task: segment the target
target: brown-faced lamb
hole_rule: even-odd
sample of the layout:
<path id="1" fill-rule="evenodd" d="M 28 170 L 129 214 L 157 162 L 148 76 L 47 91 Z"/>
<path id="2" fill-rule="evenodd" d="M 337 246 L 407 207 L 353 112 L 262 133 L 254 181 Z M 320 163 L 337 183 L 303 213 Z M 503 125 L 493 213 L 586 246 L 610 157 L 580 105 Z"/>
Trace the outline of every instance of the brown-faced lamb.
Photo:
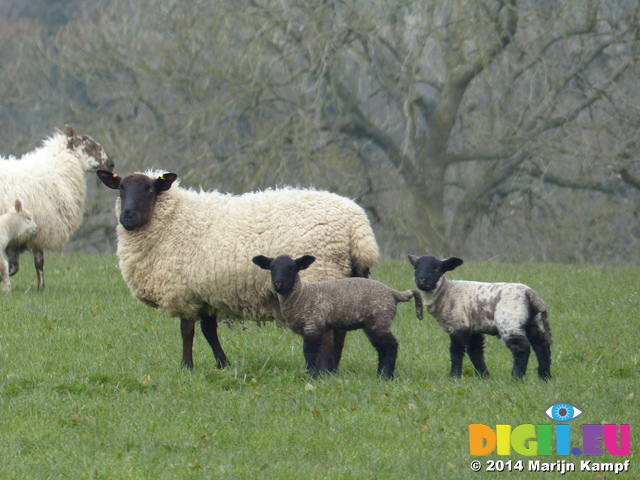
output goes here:
<path id="1" fill-rule="evenodd" d="M 199 320 L 201 329 L 213 351 L 218 367 L 223 368 L 228 361 L 219 341 L 217 330 L 218 319 L 282 320 L 279 303 L 269 281 L 251 262 L 252 252 L 276 253 L 288 250 L 298 255 L 311 250 L 319 252 L 316 265 L 307 271 L 306 280 L 322 280 L 353 276 L 368 276 L 371 267 L 376 264 L 379 256 L 377 243 L 364 210 L 351 200 L 329 192 L 288 188 L 236 195 L 189 190 L 179 187 L 176 173 L 149 172 L 122 177 L 100 170 L 97 175 L 107 187 L 120 190 L 120 198 L 116 200 L 116 213 L 119 217 L 117 252 L 121 272 L 133 295 L 147 305 L 159 309 L 171 317 L 180 317 L 183 345 L 182 366 L 193 368 L 192 352 L 195 324 Z M 347 332 L 335 330 L 324 335 L 317 366 L 321 370 L 336 371 Z"/>
<path id="2" fill-rule="evenodd" d="M 422 303 L 420 293 L 414 290 L 399 292 L 377 281 L 361 278 L 347 278 L 316 282 L 302 283 L 299 272 L 308 268 L 315 260 L 315 256 L 305 255 L 295 260 L 286 255 L 281 255 L 274 259 L 260 255 L 252 259 L 253 263 L 270 272 L 272 286 L 278 297 L 282 314 L 289 329 L 303 337 L 303 352 L 309 374 L 313 376 L 318 373 L 315 366 L 322 336 L 326 332 L 334 329 L 345 330 L 363 329 L 378 354 L 378 364 L 377 373 L 382 378 L 393 378 L 397 356 L 398 342 L 390 330 L 391 324 L 396 314 L 397 304 L 415 298 L 417 317 L 422 319 Z"/>
<path id="3" fill-rule="evenodd" d="M 535 352 L 538 362 L 538 377 L 545 380 L 550 378 L 551 353 L 550 348 L 552 341 L 546 306 L 538 293 L 525 285 L 513 283 L 487 283 L 467 281 L 448 281 L 443 274 L 463 264 L 463 260 L 453 257 L 442 261 L 432 256 L 417 257 L 409 254 L 409 260 L 414 268 L 414 277 L 417 287 L 424 292 L 427 311 L 435 318 L 442 329 L 450 335 L 451 377 L 457 377 L 461 375 L 463 357 L 466 351 L 477 373 L 482 376 L 490 375 L 484 360 L 484 334 L 495 335 L 502 339 L 513 355 L 513 377 L 518 378 L 525 376 L 531 347 Z"/>
<path id="4" fill-rule="evenodd" d="M 36 235 L 38 228 L 30 212 L 24 209 L 20 200 L 16 198 L 14 206 L 3 199 L 4 213 L 0 215 L 0 247 L 2 254 L 0 261 L 0 275 L 2 279 L 2 290 L 8 293 L 12 290 L 9 277 L 9 264 L 6 255 L 5 250 L 10 241 L 18 237 L 24 236 L 26 237 Z"/>
<path id="5" fill-rule="evenodd" d="M 38 290 L 44 289 L 44 250 L 59 250 L 64 246 L 82 221 L 86 192 L 85 172 L 100 169 L 113 170 L 113 163 L 102 147 L 87 135 L 76 135 L 72 127 L 67 125 L 64 132 L 57 131 L 52 137 L 44 141 L 42 146 L 18 159 L 11 157 L 7 159 L 0 158 L 0 198 L 20 198 L 32 213 L 39 228 L 35 236 L 21 236 L 11 241 L 7 247 L 7 254 L 10 265 L 10 275 L 14 275 L 19 269 L 19 255 L 26 250 L 32 251 L 37 275 Z"/>

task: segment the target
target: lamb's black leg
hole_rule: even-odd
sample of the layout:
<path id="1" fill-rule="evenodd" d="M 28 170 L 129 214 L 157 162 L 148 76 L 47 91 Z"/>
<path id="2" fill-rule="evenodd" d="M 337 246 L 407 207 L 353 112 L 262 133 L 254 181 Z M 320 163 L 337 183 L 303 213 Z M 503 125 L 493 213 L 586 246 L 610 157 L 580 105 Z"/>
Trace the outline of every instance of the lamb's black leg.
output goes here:
<path id="1" fill-rule="evenodd" d="M 467 345 L 469 340 L 469 336 L 468 332 L 457 332 L 450 335 L 450 352 L 451 366 L 450 377 L 461 377 L 463 359 Z"/>
<path id="2" fill-rule="evenodd" d="M 533 349 L 537 359 L 538 363 L 538 374 L 539 378 L 543 380 L 547 380 L 551 378 L 550 368 L 551 364 L 551 352 L 549 343 L 545 341 L 533 343 L 530 345 Z"/>
<path id="3" fill-rule="evenodd" d="M 529 341 L 537 358 L 538 364 L 538 375 L 540 379 L 545 380 L 551 378 L 550 368 L 551 364 L 551 352 L 550 348 L 551 342 L 551 334 L 546 313 L 544 311 L 541 315 L 540 323 L 535 322 L 535 316 L 532 320 L 525 328 L 526 334 Z"/>
<path id="4" fill-rule="evenodd" d="M 378 364 L 377 373 L 382 378 L 394 379 L 394 374 L 398 348 L 398 342 L 391 332 L 385 332 L 381 334 L 365 331 L 370 341 L 377 351 L 378 355 Z"/>
<path id="5" fill-rule="evenodd" d="M 480 376 L 489 376 L 489 372 L 484 359 L 484 336 L 481 334 L 473 334 L 469 336 L 467 351 L 469 357 L 476 370 L 476 374 Z"/>
<path id="6" fill-rule="evenodd" d="M 511 350 L 514 362 L 512 374 L 514 378 L 519 379 L 525 375 L 530 353 L 530 345 L 526 338 L 521 336 L 515 336 L 504 340 L 507 347 Z"/>
<path id="7" fill-rule="evenodd" d="M 303 353 L 305 358 L 307 371 L 313 378 L 318 374 L 317 359 L 320 350 L 322 339 L 322 334 L 316 335 L 305 335 L 303 341 Z"/>
<path id="8" fill-rule="evenodd" d="M 181 318 L 180 326 L 183 343 L 183 347 L 182 360 L 181 364 L 183 368 L 193 369 L 193 358 L 192 354 L 193 350 L 193 344 L 195 328 L 195 321 L 189 319 Z"/>
<path id="9" fill-rule="evenodd" d="M 210 316 L 201 313 L 200 317 L 201 321 L 200 323 L 202 332 L 212 349 L 215 357 L 218 368 L 223 368 L 228 365 L 228 361 L 219 341 L 217 330 L 217 320 L 215 315 Z"/>

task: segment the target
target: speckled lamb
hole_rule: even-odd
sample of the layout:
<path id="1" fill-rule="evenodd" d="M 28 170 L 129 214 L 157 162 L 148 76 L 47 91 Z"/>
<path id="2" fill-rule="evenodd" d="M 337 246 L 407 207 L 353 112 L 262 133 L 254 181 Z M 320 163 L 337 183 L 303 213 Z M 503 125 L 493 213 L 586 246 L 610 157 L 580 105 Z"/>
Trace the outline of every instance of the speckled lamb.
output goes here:
<path id="1" fill-rule="evenodd" d="M 389 329 L 395 316 L 397 303 L 409 301 L 413 297 L 416 303 L 416 315 L 422 319 L 422 304 L 420 293 L 414 290 L 399 292 L 377 281 L 361 278 L 347 278 L 327 281 L 302 283 L 298 272 L 307 269 L 316 259 L 310 255 L 305 255 L 295 260 L 284 254 L 274 259 L 259 254 L 251 260 L 263 270 L 270 270 L 272 285 L 278 296 L 282 313 L 290 329 L 304 338 L 303 351 L 308 372 L 314 376 L 317 372 L 315 365 L 323 333 L 333 329 L 348 330 L 363 329 L 370 341 L 377 351 L 379 360 L 377 372 L 383 378 L 393 378 L 399 344 Z"/>
<path id="2" fill-rule="evenodd" d="M 495 335 L 502 339 L 513 355 L 513 377 L 518 378 L 525 376 L 531 347 L 535 352 L 538 362 L 538 375 L 542 380 L 550 378 L 551 353 L 550 348 L 552 341 L 546 306 L 537 292 L 525 285 L 513 283 L 487 283 L 467 281 L 449 281 L 444 276 L 445 272 L 453 270 L 464 263 L 461 259 L 454 257 L 442 261 L 432 256 L 417 257 L 409 254 L 409 259 L 414 268 L 414 276 L 417 287 L 424 292 L 426 308 L 438 322 L 442 329 L 450 335 L 451 377 L 457 377 L 461 375 L 463 357 L 466 350 L 478 374 L 484 376 L 490 375 L 484 360 L 483 345 L 484 341 L 483 334 Z"/>

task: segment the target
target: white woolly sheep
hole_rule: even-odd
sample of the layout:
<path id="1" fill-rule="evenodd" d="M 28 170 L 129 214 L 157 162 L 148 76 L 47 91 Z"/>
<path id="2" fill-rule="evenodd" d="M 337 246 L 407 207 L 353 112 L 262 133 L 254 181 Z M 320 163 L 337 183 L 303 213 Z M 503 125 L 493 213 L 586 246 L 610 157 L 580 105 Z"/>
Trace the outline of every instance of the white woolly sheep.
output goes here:
<path id="1" fill-rule="evenodd" d="M 3 198 L 4 213 L 0 215 L 0 249 L 2 253 L 2 257 L 0 260 L 0 275 L 2 279 L 2 289 L 7 293 L 11 291 L 11 286 L 9 278 L 9 266 L 5 251 L 9 242 L 15 238 L 22 236 L 32 236 L 36 234 L 38 229 L 36 224 L 30 212 L 24 209 L 20 200 L 16 198 L 14 207 Z"/>
<path id="2" fill-rule="evenodd" d="M 274 254 L 284 251 L 300 254 L 311 250 L 319 252 L 315 268 L 308 270 L 306 280 L 320 280 L 353 276 L 367 276 L 379 257 L 377 244 L 365 212 L 351 200 L 328 192 L 287 188 L 246 194 L 239 196 L 210 192 L 187 190 L 179 187 L 176 173 L 149 172 L 122 177 L 100 170 L 97 174 L 107 187 L 120 190 L 120 197 L 116 202 L 116 212 L 119 216 L 117 254 L 122 275 L 134 296 L 146 304 L 159 309 L 171 317 L 180 317 L 183 343 L 182 366 L 193 368 L 192 350 L 195 324 L 199 319 L 202 332 L 212 348 L 219 369 L 227 365 L 227 358 L 218 340 L 217 323 L 218 318 L 260 320 L 281 319 L 279 304 L 268 280 L 251 263 L 251 252 Z M 325 334 L 318 369 L 334 371 L 338 366 L 346 332 L 338 330 Z"/>
<path id="3" fill-rule="evenodd" d="M 271 282 L 279 300 L 282 314 L 288 327 L 304 338 L 303 351 L 308 372 L 314 377 L 318 372 L 315 366 L 322 336 L 327 331 L 335 329 L 346 330 L 363 329 L 378 354 L 378 375 L 383 378 L 393 378 L 397 356 L 398 342 L 390 330 L 391 324 L 396 314 L 397 304 L 415 298 L 417 318 L 422 318 L 422 303 L 420 293 L 414 290 L 397 291 L 377 281 L 363 278 L 345 278 L 333 280 L 305 283 L 301 282 L 299 272 L 308 268 L 315 260 L 315 256 L 305 255 L 295 260 L 286 255 L 281 255 L 274 259 L 259 254 L 251 260 L 263 270 L 270 270 Z"/>
<path id="4" fill-rule="evenodd" d="M 44 141 L 42 146 L 18 159 L 11 157 L 7 159 L 0 158 L 0 198 L 20 198 L 29 208 L 39 228 L 38 232 L 35 236 L 20 237 L 10 242 L 7 248 L 7 254 L 10 264 L 10 276 L 19 270 L 19 255 L 26 250 L 32 251 L 37 275 L 38 290 L 44 289 L 44 250 L 58 250 L 64 246 L 81 222 L 84 208 L 86 189 L 85 172 L 99 169 L 113 169 L 113 163 L 100 145 L 90 137 L 76 135 L 72 127 L 66 125 L 64 133 L 58 131 L 50 138 Z"/>
<path id="5" fill-rule="evenodd" d="M 538 362 L 538 375 L 542 380 L 550 378 L 551 353 L 550 348 L 552 341 L 546 306 L 537 292 L 525 285 L 513 283 L 488 283 L 465 281 L 449 281 L 444 276 L 445 272 L 453 270 L 464 263 L 461 259 L 454 257 L 441 261 L 433 256 L 408 256 L 414 268 L 414 277 L 417 287 L 424 292 L 427 310 L 437 321 L 443 330 L 450 335 L 451 377 L 457 377 L 461 375 L 463 357 L 466 350 L 477 373 L 482 376 L 490 375 L 484 360 L 484 334 L 495 335 L 502 339 L 513 355 L 513 377 L 518 378 L 525 376 L 531 347 L 535 352 Z"/>

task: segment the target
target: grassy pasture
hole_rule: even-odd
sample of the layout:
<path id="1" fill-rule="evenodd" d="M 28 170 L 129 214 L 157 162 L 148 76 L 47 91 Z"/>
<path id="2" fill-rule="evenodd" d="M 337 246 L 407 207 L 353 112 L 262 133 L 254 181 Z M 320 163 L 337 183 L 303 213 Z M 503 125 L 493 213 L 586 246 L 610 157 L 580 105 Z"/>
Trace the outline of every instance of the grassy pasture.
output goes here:
<path id="1" fill-rule="evenodd" d="M 548 304 L 554 340 L 552 348 L 552 380 L 544 384 L 535 377 L 536 360 L 532 355 L 526 380 L 519 382 L 510 379 L 511 355 L 499 340 L 487 339 L 486 360 L 492 375 L 489 379 L 474 378 L 467 358 L 462 380 L 448 379 L 448 338 L 428 315 L 421 323 L 415 317 L 413 304 L 401 304 L 393 327 L 400 344 L 395 381 L 380 381 L 375 374 L 377 356 L 362 332 L 349 333 L 339 374 L 311 380 L 305 375 L 300 337 L 272 325 L 220 328 L 221 342 L 233 365 L 222 371 L 216 369 L 214 358 L 201 333 L 197 335 L 194 350 L 195 369 L 191 372 L 180 369 L 181 344 L 178 319 L 169 319 L 133 299 L 120 277 L 115 256 L 48 255 L 46 261 L 47 291 L 35 292 L 35 272 L 25 254 L 21 272 L 12 278 L 13 294 L 0 296 L 0 479 L 167 479 L 171 478 L 366 479 L 484 478 L 502 474 L 473 473 L 470 468 L 468 424 L 549 424 L 543 410 L 555 402 L 570 402 L 585 413 L 573 423 L 572 446 L 580 443 L 580 423 L 631 423 L 631 456 L 620 459 L 607 454 L 589 459 L 605 462 L 631 460 L 631 471 L 619 477 L 640 478 L 640 364 L 640 277 L 638 268 L 545 264 L 510 265 L 487 263 L 465 264 L 448 277 L 492 281 L 520 281 L 537 289 Z M 373 277 L 399 289 L 412 288 L 412 271 L 408 262 L 385 262 L 375 269 Z M 612 473 L 577 472 L 565 474 L 566 478 L 613 479 Z M 529 460 L 514 453 L 506 458 L 492 454 L 479 460 Z M 579 457 L 534 457 L 547 462 L 562 460 L 579 464 Z M 542 474 L 525 471 L 514 478 L 540 478 Z"/>

